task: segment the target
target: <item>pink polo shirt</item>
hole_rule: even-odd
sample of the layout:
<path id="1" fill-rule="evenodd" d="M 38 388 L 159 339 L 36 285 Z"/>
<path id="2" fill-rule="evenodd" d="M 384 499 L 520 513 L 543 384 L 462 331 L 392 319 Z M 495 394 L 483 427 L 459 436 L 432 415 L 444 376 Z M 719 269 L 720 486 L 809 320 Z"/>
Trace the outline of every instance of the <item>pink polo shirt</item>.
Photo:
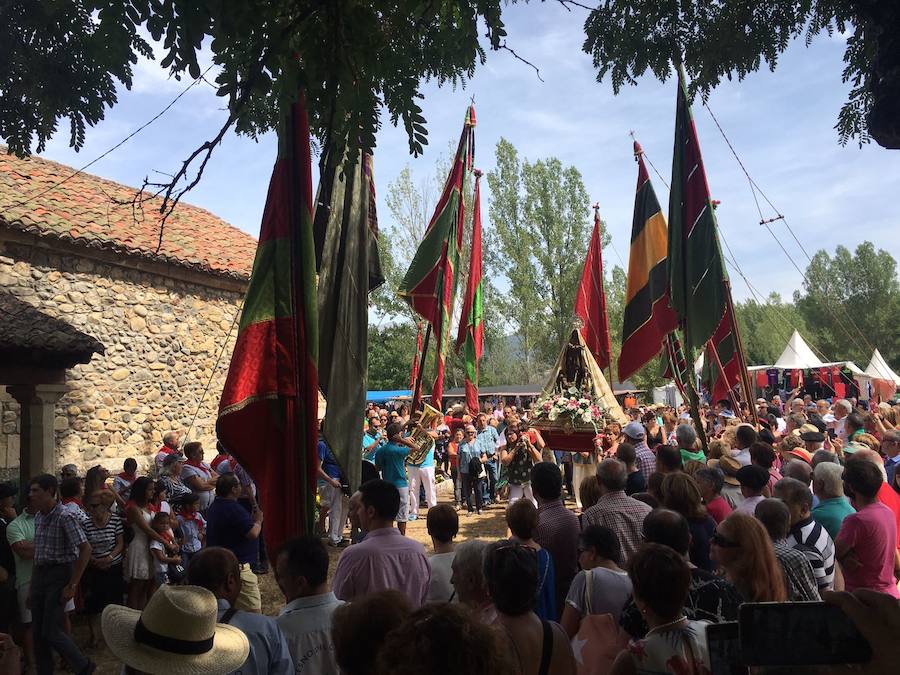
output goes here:
<path id="1" fill-rule="evenodd" d="M 842 522 L 836 541 L 839 545 L 843 543 L 850 546 L 861 565 L 858 569 L 851 569 L 852 566 L 842 566 L 846 590 L 851 591 L 864 588 L 889 594 L 896 598 L 900 598 L 896 582 L 893 575 L 897 533 L 894 516 L 890 509 L 877 502 L 864 507 L 853 514 L 848 515 Z"/>
<path id="2" fill-rule="evenodd" d="M 431 576 L 431 570 L 422 544 L 404 536 L 396 528 L 390 527 L 370 531 L 363 541 L 344 550 L 338 561 L 333 581 L 333 591 L 337 598 L 348 602 L 373 592 L 388 590 L 397 590 L 406 594 L 415 609 L 421 606 L 426 602 Z"/>

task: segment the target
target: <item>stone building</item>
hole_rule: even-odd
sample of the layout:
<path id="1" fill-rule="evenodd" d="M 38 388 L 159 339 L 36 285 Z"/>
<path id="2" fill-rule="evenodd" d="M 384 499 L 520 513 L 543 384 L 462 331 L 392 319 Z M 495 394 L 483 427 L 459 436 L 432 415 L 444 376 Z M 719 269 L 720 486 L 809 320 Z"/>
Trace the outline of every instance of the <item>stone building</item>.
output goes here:
<path id="1" fill-rule="evenodd" d="M 214 454 L 214 429 L 217 407 L 237 328 L 236 320 L 253 262 L 256 240 L 203 209 L 181 203 L 160 231 L 157 199 L 133 208 L 135 190 L 40 158 L 17 159 L 0 146 L 0 290 L 12 296 L 0 304 L 0 320 L 7 326 L 6 337 L 0 325 L 0 339 L 17 343 L 5 351 L 0 345 L 0 469 L 16 474 L 23 441 L 33 442 L 43 424 L 44 439 L 56 441 L 44 457 L 30 456 L 29 462 L 51 471 L 70 461 L 85 469 L 98 462 L 118 471 L 124 458 L 132 456 L 144 467 L 168 430 L 179 430 L 204 443 L 208 454 Z M 64 332 L 70 339 L 58 349 L 79 345 L 82 358 L 58 358 L 50 365 L 53 343 Z M 49 343 L 48 351 L 35 350 L 44 335 Z M 40 370 L 43 364 L 58 368 L 53 375 Z M 24 337 L 21 326 L 32 326 Z"/>

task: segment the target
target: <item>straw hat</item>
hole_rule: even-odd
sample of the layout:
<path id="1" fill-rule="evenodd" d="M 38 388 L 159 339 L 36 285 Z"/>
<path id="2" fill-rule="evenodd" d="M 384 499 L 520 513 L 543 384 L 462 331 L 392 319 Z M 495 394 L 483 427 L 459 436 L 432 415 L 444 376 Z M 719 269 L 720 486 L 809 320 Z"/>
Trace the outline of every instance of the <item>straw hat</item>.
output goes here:
<path id="1" fill-rule="evenodd" d="M 126 664 L 143 672 L 170 675 L 211 675 L 235 671 L 248 659 L 249 643 L 245 635 L 237 628 L 217 623 L 217 604 L 215 596 L 209 591 L 201 587 L 163 585 L 152 596 L 143 612 L 117 605 L 108 605 L 102 613 L 102 632 L 111 651 Z"/>
<path id="2" fill-rule="evenodd" d="M 742 465 L 738 459 L 729 455 L 724 455 L 720 458 L 711 460 L 708 463 L 710 467 L 718 467 L 724 475 L 724 482 L 733 486 L 738 486 L 740 483 L 737 478 L 737 473 L 740 469 Z"/>
<path id="3" fill-rule="evenodd" d="M 812 454 L 804 448 L 794 448 L 789 451 L 784 454 L 786 454 L 803 461 L 811 465 L 812 463 Z"/>

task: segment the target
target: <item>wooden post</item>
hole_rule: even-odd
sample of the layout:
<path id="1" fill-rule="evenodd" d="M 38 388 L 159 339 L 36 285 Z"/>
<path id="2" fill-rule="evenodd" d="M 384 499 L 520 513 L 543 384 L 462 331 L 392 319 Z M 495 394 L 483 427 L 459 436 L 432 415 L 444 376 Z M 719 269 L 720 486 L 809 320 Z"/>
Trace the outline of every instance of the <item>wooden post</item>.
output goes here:
<path id="1" fill-rule="evenodd" d="M 726 276 L 724 281 L 726 293 L 727 310 L 730 314 L 732 322 L 732 329 L 736 346 L 736 353 L 740 370 L 741 383 L 744 394 L 755 427 L 759 425 L 759 420 L 748 375 L 746 359 L 740 334 L 736 315 L 734 311 L 730 282 Z"/>
<path id="2" fill-rule="evenodd" d="M 423 341 L 422 352 L 419 361 L 419 370 L 415 384 L 410 414 L 418 410 L 421 403 L 422 394 L 421 390 L 425 367 L 425 361 L 427 354 L 432 329 L 432 325 L 428 321 Z"/>

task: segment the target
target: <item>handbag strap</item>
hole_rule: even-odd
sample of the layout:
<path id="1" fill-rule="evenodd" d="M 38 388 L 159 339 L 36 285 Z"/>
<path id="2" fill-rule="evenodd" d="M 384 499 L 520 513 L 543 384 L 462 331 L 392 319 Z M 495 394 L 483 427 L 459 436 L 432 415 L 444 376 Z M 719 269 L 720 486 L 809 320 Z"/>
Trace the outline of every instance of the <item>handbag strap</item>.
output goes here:
<path id="1" fill-rule="evenodd" d="M 225 624 L 229 624 L 235 615 L 238 610 L 233 607 L 229 607 L 223 615 L 218 623 Z"/>
<path id="2" fill-rule="evenodd" d="M 584 571 L 585 577 L 585 592 L 583 604 L 584 608 L 584 615 L 587 616 L 592 614 L 592 604 L 591 600 L 592 596 L 592 570 L 589 569 Z"/>
<path id="3" fill-rule="evenodd" d="M 552 626 L 548 621 L 541 619 L 543 635 L 541 659 L 538 672 L 538 675 L 548 675 L 552 655 L 553 643 Z"/>

